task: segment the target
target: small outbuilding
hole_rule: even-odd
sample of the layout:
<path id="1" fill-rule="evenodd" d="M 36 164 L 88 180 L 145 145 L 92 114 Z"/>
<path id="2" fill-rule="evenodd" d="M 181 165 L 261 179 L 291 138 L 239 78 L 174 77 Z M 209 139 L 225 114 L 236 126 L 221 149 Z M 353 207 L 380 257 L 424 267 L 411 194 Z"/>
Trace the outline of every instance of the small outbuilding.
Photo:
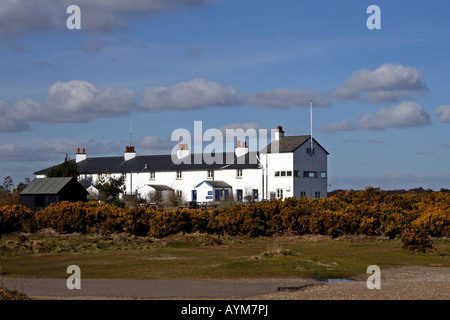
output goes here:
<path id="1" fill-rule="evenodd" d="M 21 204 L 35 211 L 42 209 L 54 202 L 68 201 L 70 202 L 87 201 L 88 192 L 74 177 L 59 177 L 55 178 L 38 178 L 34 180 L 20 193 L 21 199 Z"/>
<path id="2" fill-rule="evenodd" d="M 146 184 L 138 190 L 138 194 L 142 199 L 146 199 L 148 201 L 159 202 L 168 201 L 170 197 L 175 191 L 170 187 L 166 185 Z"/>
<path id="3" fill-rule="evenodd" d="M 225 201 L 229 200 L 232 193 L 232 186 L 227 183 L 223 181 L 204 180 L 204 181 L 197 185 L 193 193 L 195 192 L 195 201 L 202 202 L 221 201 Z"/>

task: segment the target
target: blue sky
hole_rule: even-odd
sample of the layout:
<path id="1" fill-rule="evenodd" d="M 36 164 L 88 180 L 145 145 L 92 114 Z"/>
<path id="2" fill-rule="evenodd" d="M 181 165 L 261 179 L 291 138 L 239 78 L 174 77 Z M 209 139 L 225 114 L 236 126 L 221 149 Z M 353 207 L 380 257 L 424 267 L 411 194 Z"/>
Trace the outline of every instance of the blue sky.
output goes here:
<path id="1" fill-rule="evenodd" d="M 34 178 L 33 172 L 62 161 L 67 153 L 73 159 L 77 147 L 86 148 L 88 157 L 121 155 L 129 143 L 130 113 L 132 118 L 133 143 L 138 155 L 168 153 L 176 143 L 171 140 L 171 134 L 177 127 L 193 131 L 194 121 L 203 120 L 203 128 L 272 128 L 282 125 L 287 135 L 309 134 L 309 100 L 314 100 L 314 136 L 330 153 L 328 161 L 330 189 L 360 189 L 370 185 L 387 189 L 432 188 L 450 188 L 450 66 L 449 62 L 450 42 L 450 3 L 442 1 L 362 1 L 166 0 L 132 1 L 70 0 L 52 1 L 0 0 L 0 179 L 11 175 L 16 184 L 26 178 Z M 81 30 L 68 30 L 66 8 L 73 3 L 81 8 Z M 381 12 L 381 29 L 369 30 L 366 25 L 369 5 L 379 5 Z"/>

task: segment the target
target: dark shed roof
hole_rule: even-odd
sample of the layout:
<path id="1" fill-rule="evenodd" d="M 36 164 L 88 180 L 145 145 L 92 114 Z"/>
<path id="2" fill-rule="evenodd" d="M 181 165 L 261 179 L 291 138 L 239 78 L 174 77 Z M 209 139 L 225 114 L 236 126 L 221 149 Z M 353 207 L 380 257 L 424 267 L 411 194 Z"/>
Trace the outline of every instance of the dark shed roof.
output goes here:
<path id="1" fill-rule="evenodd" d="M 74 178 L 70 177 L 58 177 L 56 178 L 43 178 L 35 179 L 19 194 L 24 195 L 49 194 L 58 194 L 64 187 L 70 183 L 72 179 L 75 180 Z"/>

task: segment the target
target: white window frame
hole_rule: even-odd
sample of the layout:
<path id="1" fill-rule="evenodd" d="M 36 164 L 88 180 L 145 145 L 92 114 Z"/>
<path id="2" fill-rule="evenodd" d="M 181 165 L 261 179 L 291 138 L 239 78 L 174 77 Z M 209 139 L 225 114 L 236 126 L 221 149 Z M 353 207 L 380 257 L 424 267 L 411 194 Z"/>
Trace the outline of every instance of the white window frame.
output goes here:
<path id="1" fill-rule="evenodd" d="M 214 177 L 214 170 L 208 170 L 207 173 L 207 179 L 212 179 L 213 181 Z"/>
<path id="2" fill-rule="evenodd" d="M 149 179 L 151 180 L 155 180 L 156 173 L 154 172 L 156 171 L 150 171 L 149 175 Z"/>
<path id="3" fill-rule="evenodd" d="M 243 178 L 243 170 L 241 169 L 236 169 L 236 178 L 240 178 L 239 179 Z"/>
<path id="4" fill-rule="evenodd" d="M 276 191 L 276 198 L 279 199 L 283 199 L 283 188 L 277 188 Z"/>
<path id="5" fill-rule="evenodd" d="M 182 178 L 182 171 L 181 170 L 177 170 L 176 173 L 176 178 L 177 180 L 181 180 Z"/>

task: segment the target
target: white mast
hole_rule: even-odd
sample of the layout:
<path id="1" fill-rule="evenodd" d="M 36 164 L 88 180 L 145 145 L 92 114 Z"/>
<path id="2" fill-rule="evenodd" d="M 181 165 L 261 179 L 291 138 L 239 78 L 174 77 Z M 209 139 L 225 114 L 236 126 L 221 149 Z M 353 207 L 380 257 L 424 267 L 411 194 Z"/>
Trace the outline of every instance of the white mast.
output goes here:
<path id="1" fill-rule="evenodd" d="M 310 154 L 313 155 L 313 122 L 312 105 L 312 100 L 310 100 Z"/>
<path id="2" fill-rule="evenodd" d="M 130 112 L 130 142 L 129 146 L 131 146 L 132 138 L 132 115 Z"/>

